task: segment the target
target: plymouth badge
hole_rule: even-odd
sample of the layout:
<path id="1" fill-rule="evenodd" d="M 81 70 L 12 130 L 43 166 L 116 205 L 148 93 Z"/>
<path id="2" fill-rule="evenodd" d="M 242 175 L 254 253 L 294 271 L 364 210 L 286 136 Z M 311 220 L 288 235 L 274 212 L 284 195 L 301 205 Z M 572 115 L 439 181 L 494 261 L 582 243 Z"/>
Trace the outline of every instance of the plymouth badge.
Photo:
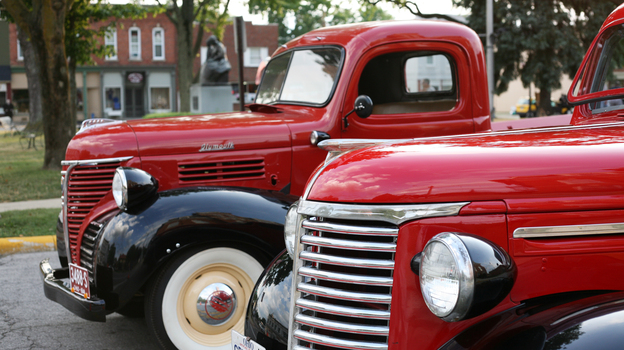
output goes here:
<path id="1" fill-rule="evenodd" d="M 234 149 L 234 145 L 231 141 L 227 143 L 223 144 L 202 144 L 201 148 L 200 148 L 199 152 L 205 152 L 218 151 L 225 150 Z"/>

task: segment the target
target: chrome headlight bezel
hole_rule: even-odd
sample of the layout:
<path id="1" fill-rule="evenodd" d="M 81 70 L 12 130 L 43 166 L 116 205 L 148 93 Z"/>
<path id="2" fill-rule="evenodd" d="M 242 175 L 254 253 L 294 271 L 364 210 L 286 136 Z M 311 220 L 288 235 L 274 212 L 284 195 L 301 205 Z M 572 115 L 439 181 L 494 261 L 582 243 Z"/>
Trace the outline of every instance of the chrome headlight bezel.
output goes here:
<path id="1" fill-rule="evenodd" d="M 118 207 L 122 210 L 126 209 L 128 204 L 128 185 L 127 181 L 123 167 L 118 167 L 115 171 L 112 184 L 112 193 L 115 201 Z"/>
<path id="2" fill-rule="evenodd" d="M 452 233 L 441 233 L 432 238 L 426 245 L 423 250 L 420 268 L 420 279 L 421 291 L 426 304 L 430 311 L 443 320 L 450 322 L 461 320 L 467 315 L 474 296 L 474 275 L 472 263 L 468 250 L 459 237 Z M 428 259 L 429 254 L 435 249 L 445 249 L 452 258 L 456 272 L 454 277 L 457 284 L 456 295 L 453 300 L 447 300 L 453 304 L 442 307 L 436 304 L 435 292 L 439 295 L 443 292 L 440 287 L 436 288 L 432 283 L 441 279 L 441 276 L 434 276 L 429 272 L 441 267 L 434 266 L 436 262 Z M 441 268 L 447 268 L 447 266 L 442 266 Z"/>
<path id="3" fill-rule="evenodd" d="M 287 252 L 292 259 L 294 259 L 294 253 L 299 220 L 298 209 L 298 201 L 291 205 L 286 215 L 284 226 L 284 239 Z"/>

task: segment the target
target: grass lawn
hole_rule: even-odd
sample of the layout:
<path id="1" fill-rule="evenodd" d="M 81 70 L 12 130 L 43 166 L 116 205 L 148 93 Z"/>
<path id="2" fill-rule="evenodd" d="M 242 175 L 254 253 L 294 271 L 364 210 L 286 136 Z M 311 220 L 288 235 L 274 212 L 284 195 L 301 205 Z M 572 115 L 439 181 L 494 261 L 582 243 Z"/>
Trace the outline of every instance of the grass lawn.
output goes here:
<path id="1" fill-rule="evenodd" d="M 20 142 L 20 136 L 2 132 L 0 132 L 0 202 L 10 202 L 41 199 L 59 198 L 61 196 L 60 177 L 60 172 L 57 170 L 42 170 L 44 152 L 43 147 L 37 146 L 37 150 L 32 149 L 27 149 L 27 144 L 22 139 L 23 148 Z"/>
<path id="2" fill-rule="evenodd" d="M 59 209 L 36 209 L 32 210 L 10 211 L 0 213 L 0 238 L 55 235 L 55 229 L 59 212 Z"/>

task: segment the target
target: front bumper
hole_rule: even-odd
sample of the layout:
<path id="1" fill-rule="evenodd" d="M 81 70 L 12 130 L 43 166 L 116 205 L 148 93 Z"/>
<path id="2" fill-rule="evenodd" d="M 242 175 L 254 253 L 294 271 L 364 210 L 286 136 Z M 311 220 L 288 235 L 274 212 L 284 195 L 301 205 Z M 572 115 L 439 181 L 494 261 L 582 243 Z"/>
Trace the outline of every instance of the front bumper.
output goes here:
<path id="1" fill-rule="evenodd" d="M 67 267 L 56 270 L 52 269 L 48 259 L 44 259 L 40 264 L 40 270 L 43 281 L 44 291 L 47 298 L 60 304 L 79 317 L 92 321 L 105 322 L 106 318 L 106 301 L 92 296 L 90 300 L 71 292 L 69 285 L 69 268 Z"/>

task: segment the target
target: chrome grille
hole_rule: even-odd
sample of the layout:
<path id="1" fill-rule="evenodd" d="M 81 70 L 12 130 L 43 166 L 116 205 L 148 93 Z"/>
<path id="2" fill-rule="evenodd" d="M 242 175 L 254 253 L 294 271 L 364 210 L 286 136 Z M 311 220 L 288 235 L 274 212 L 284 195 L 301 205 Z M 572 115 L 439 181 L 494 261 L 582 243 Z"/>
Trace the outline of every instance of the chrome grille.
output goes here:
<path id="1" fill-rule="evenodd" d="M 261 179 L 265 177 L 265 164 L 263 158 L 251 158 L 247 159 L 226 160 L 215 162 L 182 162 L 178 163 L 179 183 L 190 183 L 199 182 L 204 183 L 228 181 L 250 180 Z"/>
<path id="2" fill-rule="evenodd" d="M 76 259 L 80 250 L 79 241 L 80 228 L 86 217 L 97 203 L 111 190 L 113 178 L 116 168 L 120 166 L 120 162 L 102 164 L 94 163 L 75 166 L 69 173 L 63 175 L 68 176 L 67 187 L 67 195 L 63 202 L 67 209 L 67 219 L 65 223 L 67 227 L 69 235 L 69 239 L 72 261 L 78 263 Z"/>
<path id="3" fill-rule="evenodd" d="M 89 273 L 89 279 L 91 283 L 94 283 L 94 252 L 95 248 L 96 240 L 99 234 L 103 227 L 101 223 L 93 221 L 88 226 L 83 235 L 82 241 L 80 246 L 81 266 L 87 269 Z"/>
<path id="4" fill-rule="evenodd" d="M 291 334 L 291 349 L 387 349 L 395 252 L 398 229 L 396 225 L 379 222 L 364 223 L 360 221 L 338 220 L 325 217 L 301 217 L 299 233 L 300 252 L 297 260 L 295 301 Z"/>

